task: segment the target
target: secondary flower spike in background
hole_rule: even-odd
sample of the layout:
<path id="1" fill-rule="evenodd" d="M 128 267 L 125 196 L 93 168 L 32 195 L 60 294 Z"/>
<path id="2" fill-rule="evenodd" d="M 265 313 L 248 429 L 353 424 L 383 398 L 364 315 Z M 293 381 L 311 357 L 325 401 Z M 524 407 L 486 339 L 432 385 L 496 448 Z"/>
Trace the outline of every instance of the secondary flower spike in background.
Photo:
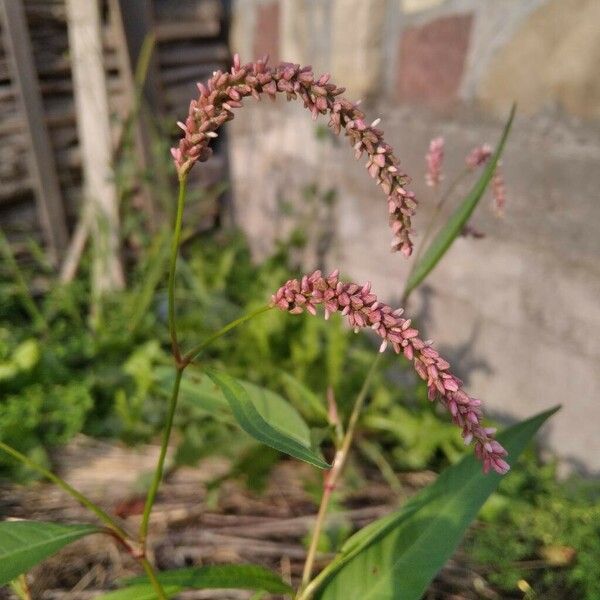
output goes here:
<path id="1" fill-rule="evenodd" d="M 241 108 L 244 98 L 251 96 L 258 100 L 265 94 L 273 100 L 279 92 L 285 95 L 288 100 L 299 98 L 315 119 L 321 114 L 329 114 L 329 128 L 337 135 L 343 130 L 354 149 L 357 160 L 366 152 L 367 158 L 366 167 L 370 176 L 374 178 L 387 197 L 391 228 L 393 232 L 392 250 L 402 252 L 406 257 L 412 253 L 411 230 L 411 220 L 417 205 L 414 193 L 405 188 L 410 179 L 401 171 L 398 159 L 394 156 L 392 148 L 383 139 L 383 131 L 377 128 L 379 118 L 369 125 L 357 104 L 343 98 L 344 89 L 332 83 L 328 73 L 315 78 L 311 67 L 283 62 L 274 67 L 267 66 L 267 58 L 243 65 L 236 53 L 230 72 L 215 71 L 206 84 L 198 83 L 199 97 L 191 101 L 187 120 L 178 123 L 185 135 L 171 152 L 180 177 L 184 176 L 196 162 L 209 160 L 212 152 L 209 146 L 210 139 L 217 137 L 217 129 L 232 118 L 234 109 Z"/>
<path id="2" fill-rule="evenodd" d="M 443 137 L 438 137 L 431 140 L 428 151 L 425 157 L 427 168 L 425 178 L 427 186 L 435 187 L 442 181 L 442 168 L 444 156 L 444 146 L 445 142 Z"/>
<path id="3" fill-rule="evenodd" d="M 494 203 L 494 210 L 498 216 L 502 216 L 504 212 L 504 208 L 506 203 L 506 187 L 500 164 L 498 162 L 492 180 L 492 192 Z M 467 156 L 465 160 L 468 168 L 472 170 L 486 163 L 492 155 L 492 148 L 488 144 L 484 144 L 474 148 Z"/>
<path id="4" fill-rule="evenodd" d="M 293 314 L 300 314 L 305 310 L 316 316 L 317 305 L 323 305 L 326 319 L 334 312 L 341 312 L 355 330 L 371 327 L 382 340 L 380 351 L 384 352 L 388 345 L 411 361 L 418 375 L 426 381 L 430 400 L 439 399 L 450 412 L 453 420 L 462 430 L 462 435 L 466 444 L 474 442 L 475 455 L 482 461 L 484 471 L 493 470 L 503 475 L 510 469 L 504 458 L 508 452 L 493 437 L 495 430 L 482 426 L 481 401 L 470 396 L 464 391 L 461 381 L 451 373 L 449 363 L 441 357 L 428 341 L 421 340 L 417 329 L 411 327 L 411 320 L 403 317 L 403 309 L 395 309 L 377 300 L 376 295 L 371 292 L 369 283 L 362 285 L 340 282 L 337 269 L 326 277 L 318 270 L 300 279 L 288 280 L 272 297 L 273 306 Z"/>

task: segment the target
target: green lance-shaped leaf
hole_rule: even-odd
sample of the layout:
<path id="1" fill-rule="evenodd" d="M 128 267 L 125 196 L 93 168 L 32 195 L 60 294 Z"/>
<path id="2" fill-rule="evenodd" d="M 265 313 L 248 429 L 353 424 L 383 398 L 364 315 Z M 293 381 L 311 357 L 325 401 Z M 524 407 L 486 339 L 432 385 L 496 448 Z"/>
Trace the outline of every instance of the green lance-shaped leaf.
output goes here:
<path id="1" fill-rule="evenodd" d="M 296 408 L 288 402 L 280 395 L 265 388 L 233 377 L 246 391 L 255 407 L 262 417 L 274 426 L 295 437 L 306 446 L 311 446 L 311 431 Z M 207 377 L 199 377 L 198 373 L 188 370 L 182 380 L 180 390 L 180 402 L 204 413 L 226 422 L 233 422 L 230 405 L 221 388 Z M 158 367 L 157 372 L 158 385 L 167 393 L 172 388 L 174 375 L 172 367 Z"/>
<path id="2" fill-rule="evenodd" d="M 314 584 L 316 591 L 314 599 L 322 600 L 419 600 L 436 574 L 451 556 L 478 511 L 500 482 L 501 476 L 494 473 L 483 474 L 480 464 L 473 455 L 468 455 L 455 465 L 444 471 L 434 483 L 415 496 L 397 511 L 369 525 L 350 538 L 343 547 L 340 554 L 318 577 Z M 540 427 L 559 408 L 554 408 L 507 429 L 497 437 L 509 453 L 508 460 L 511 466 Z"/>
<path id="3" fill-rule="evenodd" d="M 207 374 L 218 387 L 222 390 L 236 420 L 242 429 L 259 441 L 275 449 L 320 468 L 328 468 L 329 466 L 318 452 L 311 447 L 310 438 L 306 436 L 309 428 L 304 424 L 301 431 L 290 422 L 285 423 L 285 419 L 281 419 L 281 407 L 277 410 L 264 411 L 264 406 L 260 413 L 248 390 L 253 388 L 247 384 L 243 385 L 235 379 L 223 373 L 207 370 Z M 299 415 L 294 410 L 296 426 L 299 420 L 304 423 Z"/>
<path id="4" fill-rule="evenodd" d="M 513 105 L 508 119 L 497 147 L 484 169 L 482 174 L 474 186 L 432 241 L 413 270 L 407 281 L 404 293 L 406 297 L 421 283 L 434 268 L 444 255 L 465 226 L 485 191 L 494 174 L 498 162 L 502 154 L 514 117 L 517 105 Z"/>
<path id="5" fill-rule="evenodd" d="M 46 522 L 24 521 L 6 521 L 0 523 L 0 585 L 6 584 L 70 543 L 87 535 L 102 532 L 96 525 L 68 525 Z"/>
<path id="6" fill-rule="evenodd" d="M 284 582 L 274 573 L 262 567 L 253 565 L 216 565 L 214 566 L 193 567 L 161 572 L 156 576 L 167 594 L 171 596 L 185 589 L 240 589 L 262 591 L 277 594 L 290 594 L 292 590 L 289 585 Z M 123 582 L 126 587 L 101 596 L 98 600 L 156 600 L 156 595 L 150 583 L 142 577 L 137 577 Z"/>

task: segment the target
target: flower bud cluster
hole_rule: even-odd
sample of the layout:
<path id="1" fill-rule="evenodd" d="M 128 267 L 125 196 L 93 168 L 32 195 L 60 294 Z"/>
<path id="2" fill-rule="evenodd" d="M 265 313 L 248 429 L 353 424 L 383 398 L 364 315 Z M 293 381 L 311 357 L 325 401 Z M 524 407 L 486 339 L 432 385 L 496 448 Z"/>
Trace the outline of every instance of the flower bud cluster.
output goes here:
<path id="1" fill-rule="evenodd" d="M 488 143 L 473 148 L 467 156 L 465 160 L 468 168 L 472 170 L 486 163 L 492 154 L 492 148 Z"/>
<path id="2" fill-rule="evenodd" d="M 178 123 L 185 134 L 177 146 L 171 150 L 180 177 L 184 176 L 196 162 L 208 160 L 212 153 L 209 142 L 217 136 L 216 130 L 232 118 L 235 109 L 242 107 L 243 99 L 250 96 L 258 100 L 264 94 L 274 100 L 278 93 L 285 94 L 288 100 L 300 98 L 315 120 L 320 114 L 329 116 L 329 126 L 334 133 L 338 134 L 344 131 L 354 149 L 357 160 L 366 152 L 367 160 L 366 167 L 370 175 L 386 194 L 393 236 L 392 249 L 408 256 L 412 253 L 411 230 L 411 220 L 417 205 L 414 193 L 406 189 L 409 179 L 400 169 L 399 162 L 390 146 L 384 142 L 382 130 L 377 128 L 379 118 L 370 124 L 365 121 L 365 115 L 358 107 L 357 103 L 353 103 L 340 96 L 345 91 L 331 82 L 329 73 L 316 78 L 310 66 L 302 67 L 297 64 L 283 62 L 274 67 L 268 67 L 266 59 L 241 65 L 239 56 L 235 54 L 231 72 L 216 71 L 206 84 L 198 83 L 199 97 L 191 101 L 187 120 Z"/>
<path id="3" fill-rule="evenodd" d="M 476 455 L 482 462 L 485 473 L 491 469 L 502 474 L 510 469 L 504 458 L 508 452 L 493 438 L 495 430 L 483 427 L 482 420 L 481 401 L 470 396 L 463 390 L 462 383 L 450 370 L 450 365 L 432 346 L 432 342 L 422 340 L 417 329 L 412 326 L 411 320 L 403 317 L 403 309 L 396 310 L 381 301 L 371 291 L 369 283 L 362 285 L 340 282 L 338 270 L 325 277 L 318 270 L 300 279 L 288 280 L 272 297 L 273 306 L 295 315 L 306 311 L 315 316 L 318 304 L 323 306 L 326 320 L 333 312 L 341 312 L 356 331 L 370 326 L 382 340 L 380 351 L 384 351 L 390 345 L 397 354 L 401 353 L 412 363 L 417 374 L 426 382 L 430 400 L 439 399 L 449 411 L 453 420 L 462 430 L 462 435 L 466 444 L 474 442 Z"/>

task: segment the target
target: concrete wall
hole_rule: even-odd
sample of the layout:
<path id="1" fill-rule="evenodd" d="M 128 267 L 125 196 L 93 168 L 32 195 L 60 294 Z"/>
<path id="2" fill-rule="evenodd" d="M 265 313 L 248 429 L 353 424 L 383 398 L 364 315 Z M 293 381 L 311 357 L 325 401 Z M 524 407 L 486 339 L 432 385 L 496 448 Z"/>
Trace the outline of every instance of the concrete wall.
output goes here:
<path id="1" fill-rule="evenodd" d="M 459 170 L 469 149 L 483 142 L 495 143 L 513 99 L 519 103 L 519 111 L 503 163 L 509 195 L 504 219 L 495 218 L 485 198 L 472 223 L 487 235 L 483 240 L 460 239 L 420 291 L 411 300 L 410 313 L 419 314 L 426 331 L 452 359 L 458 373 L 498 417 L 524 417 L 561 402 L 563 409 L 546 430 L 546 441 L 571 465 L 600 474 L 600 301 L 600 71 L 600 3 L 595 0 L 238 0 L 234 5 L 233 48 L 249 59 L 268 51 L 273 58 L 313 65 L 316 71 L 330 71 L 335 82 L 346 87 L 349 98 L 363 98 L 367 115 L 382 118 L 381 126 L 413 180 L 420 202 L 416 228 L 422 232 L 435 200 L 423 184 L 424 154 L 432 136 L 445 136 L 447 181 Z M 237 219 L 248 231 L 258 255 L 265 253 L 285 225 L 279 209 L 282 199 L 302 205 L 301 186 L 312 181 L 338 190 L 335 220 L 329 225 L 334 242 L 326 261 L 360 281 L 371 280 L 375 291 L 390 302 L 398 300 L 409 264 L 398 255 L 390 255 L 385 202 L 362 167 L 355 163 L 345 140 L 318 139 L 314 124 L 301 106 L 278 101 L 275 105 L 250 103 L 231 126 L 231 148 Z"/>

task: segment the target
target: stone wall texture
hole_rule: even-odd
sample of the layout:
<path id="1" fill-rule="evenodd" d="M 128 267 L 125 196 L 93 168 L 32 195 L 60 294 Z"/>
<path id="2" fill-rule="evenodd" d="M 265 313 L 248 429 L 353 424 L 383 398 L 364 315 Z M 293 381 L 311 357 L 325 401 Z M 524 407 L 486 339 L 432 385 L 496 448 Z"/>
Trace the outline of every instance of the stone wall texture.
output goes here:
<path id="1" fill-rule="evenodd" d="M 426 330 L 447 353 L 473 393 L 482 398 L 500 420 L 522 418 L 559 403 L 564 407 L 544 432 L 544 442 L 561 456 L 565 465 L 600 475 L 600 232 L 600 1 L 592 0 L 238 0 L 234 4 L 233 48 L 249 60 L 253 52 L 267 52 L 278 58 L 312 65 L 318 72 L 330 72 L 335 82 L 348 88 L 347 97 L 361 99 L 368 116 L 383 118 L 381 126 L 413 180 L 420 203 L 415 229 L 423 231 L 436 200 L 422 182 L 427 141 L 440 134 L 446 138 L 446 183 L 463 167 L 465 154 L 480 142 L 496 143 L 513 100 L 518 102 L 518 114 L 503 162 L 509 197 L 504 218 L 494 216 L 489 198 L 483 200 L 471 223 L 486 234 L 484 239 L 460 238 L 423 287 L 410 300 L 409 312 L 418 315 Z M 247 230 L 258 257 L 265 254 L 286 225 L 281 202 L 304 205 L 303 187 L 311 183 L 338 191 L 335 218 L 324 226 L 331 237 L 326 260 L 357 280 L 371 280 L 375 291 L 390 302 L 398 302 L 410 262 L 390 253 L 385 202 L 367 174 L 354 161 L 345 141 L 322 136 L 302 107 L 279 100 L 274 104 L 250 102 L 231 127 L 231 158 L 236 220 Z M 307 267 L 313 267 L 314 255 L 307 254 Z"/>

